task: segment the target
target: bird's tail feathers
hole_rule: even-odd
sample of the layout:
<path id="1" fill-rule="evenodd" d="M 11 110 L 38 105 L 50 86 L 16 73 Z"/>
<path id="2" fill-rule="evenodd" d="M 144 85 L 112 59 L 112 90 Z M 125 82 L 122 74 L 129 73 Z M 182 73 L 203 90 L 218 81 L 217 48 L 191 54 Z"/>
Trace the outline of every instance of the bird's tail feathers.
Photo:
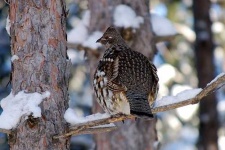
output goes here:
<path id="1" fill-rule="evenodd" d="M 148 100 L 147 97 L 148 96 L 140 96 L 139 94 L 135 94 L 134 96 L 134 94 L 130 95 L 129 94 L 127 95 L 130 106 L 130 112 L 131 114 L 141 118 L 148 118 L 146 119 L 152 118 L 154 117 L 151 111 L 150 105 Z"/>

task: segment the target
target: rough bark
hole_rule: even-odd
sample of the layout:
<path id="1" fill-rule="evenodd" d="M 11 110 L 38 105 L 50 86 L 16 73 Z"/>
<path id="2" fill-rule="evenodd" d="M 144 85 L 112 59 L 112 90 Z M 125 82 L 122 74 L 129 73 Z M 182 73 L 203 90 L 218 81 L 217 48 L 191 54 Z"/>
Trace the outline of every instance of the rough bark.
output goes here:
<path id="1" fill-rule="evenodd" d="M 112 18 L 114 7 L 119 4 L 125 4 L 131 7 L 135 10 L 137 15 L 144 17 L 144 22 L 138 30 L 134 34 L 129 44 L 133 49 L 142 53 L 151 59 L 154 57 L 154 53 L 151 47 L 152 34 L 151 31 L 149 13 L 147 1 L 132 0 L 89 0 L 89 6 L 91 13 L 90 27 L 90 31 L 99 30 L 103 32 L 111 25 L 113 25 L 113 18 Z M 153 144 L 156 139 L 155 120 L 150 121 L 142 120 L 137 119 L 139 120 L 135 121 L 125 121 L 125 124 L 120 124 L 119 129 L 110 133 L 100 134 L 95 135 L 96 149 L 101 150 L 109 149 L 107 150 L 122 149 L 136 150 L 138 149 L 153 150 Z M 93 78 L 93 71 L 95 70 L 98 60 L 94 58 L 90 58 L 91 70 L 91 74 Z M 95 100 L 93 111 L 95 112 L 99 112 L 102 110 Z"/>
<path id="2" fill-rule="evenodd" d="M 38 0 L 34 1 L 26 0 L 10 0 L 10 10 L 9 14 L 11 22 L 11 51 L 12 55 L 17 55 L 19 59 L 13 61 L 12 76 L 12 92 L 15 94 L 22 90 L 25 90 L 30 93 L 35 92 L 40 92 L 49 91 L 52 95 L 41 103 L 42 117 L 40 118 L 32 118 L 31 116 L 26 120 L 23 116 L 18 126 L 14 131 L 9 137 L 10 150 L 28 150 L 32 149 L 37 150 L 64 150 L 69 149 L 69 139 L 61 139 L 56 141 L 52 140 L 53 135 L 63 133 L 67 130 L 67 125 L 63 118 L 65 110 L 68 106 L 68 91 L 67 93 L 69 68 L 70 64 L 67 60 L 66 47 L 66 32 L 65 21 L 66 17 L 65 4 L 64 0 Z"/>
<path id="3" fill-rule="evenodd" d="M 204 87 L 209 81 L 213 79 L 214 75 L 214 67 L 215 67 L 213 63 L 213 44 L 211 26 L 210 15 L 209 17 L 210 1 L 208 0 L 198 0 L 193 2 L 194 22 L 194 26 L 196 34 L 195 52 L 196 56 L 196 65 L 199 82 L 199 87 Z M 200 119 L 199 134 L 200 135 L 199 139 L 199 143 L 198 145 L 200 150 L 217 150 L 218 148 L 217 142 L 218 136 L 217 137 L 218 125 L 218 118 L 216 106 L 217 106 L 217 101 L 215 95 L 216 94 L 211 94 L 203 99 L 200 104 L 200 110 L 199 115 Z"/>

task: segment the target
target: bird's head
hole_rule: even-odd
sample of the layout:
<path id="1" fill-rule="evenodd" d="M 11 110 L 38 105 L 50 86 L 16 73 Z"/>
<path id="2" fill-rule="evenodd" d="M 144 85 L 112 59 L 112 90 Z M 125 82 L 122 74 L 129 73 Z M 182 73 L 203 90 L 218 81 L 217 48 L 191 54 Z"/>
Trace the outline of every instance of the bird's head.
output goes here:
<path id="1" fill-rule="evenodd" d="M 108 27 L 108 28 L 100 39 L 99 39 L 95 42 L 98 42 L 106 46 L 108 45 L 109 46 L 111 45 L 124 43 L 124 40 L 123 39 L 116 29 L 112 26 Z"/>

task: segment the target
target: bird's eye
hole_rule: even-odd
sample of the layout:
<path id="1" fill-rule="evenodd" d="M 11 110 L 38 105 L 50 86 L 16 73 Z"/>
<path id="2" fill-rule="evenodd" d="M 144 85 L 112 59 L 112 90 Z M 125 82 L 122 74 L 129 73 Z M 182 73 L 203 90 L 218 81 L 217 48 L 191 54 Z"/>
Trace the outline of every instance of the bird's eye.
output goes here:
<path id="1" fill-rule="evenodd" d="M 112 39 L 112 37 L 110 36 L 105 36 L 105 39 Z"/>

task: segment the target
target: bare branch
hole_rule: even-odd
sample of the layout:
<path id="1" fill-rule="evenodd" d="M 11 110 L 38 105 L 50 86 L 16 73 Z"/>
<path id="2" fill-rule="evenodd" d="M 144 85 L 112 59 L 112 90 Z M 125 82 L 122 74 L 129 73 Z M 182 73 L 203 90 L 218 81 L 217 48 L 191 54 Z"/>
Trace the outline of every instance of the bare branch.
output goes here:
<path id="1" fill-rule="evenodd" d="M 123 121 L 123 120 L 135 118 L 135 116 L 131 115 L 115 114 L 117 115 L 113 115 L 107 118 L 91 121 L 85 122 L 87 123 L 82 123 L 76 124 L 76 125 L 71 127 L 71 129 L 68 133 L 61 135 L 52 137 L 56 139 L 59 138 L 64 138 L 72 135 L 89 134 L 101 132 L 107 132 L 114 130 L 115 128 L 110 129 L 110 128 L 105 129 L 93 130 L 95 126 L 103 125 L 116 122 Z M 222 74 L 222 75 L 216 78 L 216 81 L 215 79 L 209 84 L 198 94 L 193 98 L 191 99 L 183 100 L 183 101 L 171 104 L 158 107 L 153 107 L 152 109 L 152 113 L 155 113 L 169 110 L 192 104 L 196 104 L 197 103 L 203 98 L 218 89 L 218 87 L 222 87 L 225 83 L 225 74 Z"/>
<path id="2" fill-rule="evenodd" d="M 85 47 L 81 44 L 67 43 L 67 47 L 73 49 L 80 51 L 84 50 L 85 51 L 91 56 L 94 56 L 98 58 L 100 54 L 101 53 L 97 50 L 94 50 L 90 48 L 86 47 Z"/>
<path id="3" fill-rule="evenodd" d="M 129 115 L 119 114 L 115 114 L 117 115 L 113 115 L 107 118 L 97 120 L 91 121 L 84 123 L 76 124 L 76 125 L 71 127 L 71 129 L 76 129 L 80 127 L 81 126 L 85 126 L 85 128 L 95 127 L 96 126 L 101 125 L 108 124 L 121 121 L 128 119 L 131 119 L 135 117 L 131 115 L 127 116 Z"/>
<path id="4" fill-rule="evenodd" d="M 175 37 L 179 35 L 180 34 L 177 34 L 175 35 L 161 36 L 154 35 L 153 39 L 154 43 L 162 42 L 167 41 L 172 41 Z"/>
<path id="5" fill-rule="evenodd" d="M 77 130 L 71 130 L 67 133 L 59 136 L 54 136 L 53 139 L 63 138 L 73 135 L 73 136 L 76 135 L 89 134 L 93 134 L 100 133 L 109 132 L 114 130 L 118 128 L 115 126 L 111 126 L 109 127 L 100 127 L 92 128 L 88 128 L 84 130 L 79 130 L 81 131 Z"/>
<path id="6" fill-rule="evenodd" d="M 83 131 L 79 132 L 80 133 L 76 135 L 87 134 L 93 134 L 100 133 L 109 132 L 114 130 L 118 128 L 115 126 L 113 127 L 105 127 L 93 128 L 89 128 Z"/>
<path id="7" fill-rule="evenodd" d="M 75 49 L 81 51 L 79 50 L 83 50 L 81 47 L 83 46 L 80 44 L 69 43 L 68 41 L 67 46 L 70 50 L 71 47 L 71 49 Z"/>
<path id="8" fill-rule="evenodd" d="M 4 0 L 6 4 L 10 5 L 10 4 L 9 0 Z"/>
<path id="9" fill-rule="evenodd" d="M 8 134 L 11 134 L 11 130 L 3 129 L 0 128 L 0 132 Z"/>

